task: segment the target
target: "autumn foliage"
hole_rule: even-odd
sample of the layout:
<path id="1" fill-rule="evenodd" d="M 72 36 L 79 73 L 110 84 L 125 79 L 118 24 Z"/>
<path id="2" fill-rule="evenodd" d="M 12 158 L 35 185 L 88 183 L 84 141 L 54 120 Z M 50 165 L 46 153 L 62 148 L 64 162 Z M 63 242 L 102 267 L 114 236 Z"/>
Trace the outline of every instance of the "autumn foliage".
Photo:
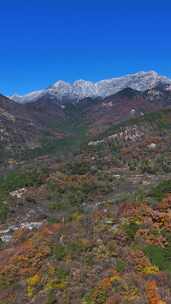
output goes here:
<path id="1" fill-rule="evenodd" d="M 146 288 L 147 296 L 149 304 L 166 304 L 166 302 L 161 300 L 161 298 L 158 292 L 157 287 L 156 281 L 152 280 L 153 281 L 148 281 L 146 284 Z"/>

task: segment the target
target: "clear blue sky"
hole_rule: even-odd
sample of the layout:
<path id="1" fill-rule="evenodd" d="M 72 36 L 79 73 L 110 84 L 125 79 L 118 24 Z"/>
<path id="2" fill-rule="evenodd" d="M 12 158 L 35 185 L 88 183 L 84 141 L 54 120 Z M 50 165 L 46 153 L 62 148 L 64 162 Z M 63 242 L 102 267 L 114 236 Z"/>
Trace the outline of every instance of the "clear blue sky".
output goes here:
<path id="1" fill-rule="evenodd" d="M 94 81 L 141 70 L 154 70 L 171 77 L 171 0 L 166 0 L 2 0 L 0 6 L 0 91 L 7 95 L 15 92 L 22 93 L 45 87 L 60 79 L 71 81 L 82 78 Z"/>

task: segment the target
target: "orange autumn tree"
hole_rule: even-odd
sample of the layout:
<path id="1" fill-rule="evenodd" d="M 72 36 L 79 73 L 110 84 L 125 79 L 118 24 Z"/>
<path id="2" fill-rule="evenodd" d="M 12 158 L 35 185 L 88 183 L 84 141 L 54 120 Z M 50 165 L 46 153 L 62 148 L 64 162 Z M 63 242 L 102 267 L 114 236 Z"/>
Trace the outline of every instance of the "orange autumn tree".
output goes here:
<path id="1" fill-rule="evenodd" d="M 166 302 L 161 300 L 161 298 L 157 290 L 157 286 L 156 281 L 152 280 L 150 281 L 148 281 L 146 285 L 146 291 L 147 297 L 149 304 L 166 304 Z"/>

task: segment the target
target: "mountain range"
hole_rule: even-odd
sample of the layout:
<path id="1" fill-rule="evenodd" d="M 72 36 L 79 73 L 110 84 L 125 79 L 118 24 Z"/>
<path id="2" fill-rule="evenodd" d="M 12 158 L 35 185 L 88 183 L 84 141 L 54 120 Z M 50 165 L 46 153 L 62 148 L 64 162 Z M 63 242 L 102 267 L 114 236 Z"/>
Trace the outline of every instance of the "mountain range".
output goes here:
<path id="1" fill-rule="evenodd" d="M 0 95 L 0 154 L 2 164 L 5 160 L 14 159 L 24 159 L 53 153 L 64 156 L 67 153 L 72 153 L 77 150 L 79 150 L 81 145 L 97 139 L 111 126 L 116 125 L 133 118 L 140 118 L 146 113 L 154 112 L 169 108 L 171 105 L 171 80 L 165 77 L 159 75 L 155 72 L 141 72 L 127 76 L 101 81 L 95 84 L 83 81 L 78 81 L 71 85 L 60 81 L 54 85 L 47 89 L 29 94 L 21 97 L 11 96 L 10 98 Z"/>
<path id="2" fill-rule="evenodd" d="M 41 97 L 48 96 L 48 98 L 54 100 L 58 100 L 58 102 L 63 103 L 70 101 L 77 102 L 83 99 L 88 97 L 95 98 L 100 97 L 104 98 L 108 96 L 112 95 L 123 89 L 128 87 L 140 91 L 144 91 L 152 88 L 162 84 L 169 86 L 171 85 L 171 80 L 166 77 L 161 76 L 157 73 L 153 71 L 147 72 L 140 72 L 133 74 L 127 75 L 122 77 L 109 79 L 100 81 L 95 83 L 90 81 L 82 80 L 78 80 L 71 84 L 61 80 L 50 86 L 49 88 L 31 92 L 25 95 L 14 95 L 10 97 L 10 98 L 19 103 L 26 103 L 35 101 L 41 98 Z"/>

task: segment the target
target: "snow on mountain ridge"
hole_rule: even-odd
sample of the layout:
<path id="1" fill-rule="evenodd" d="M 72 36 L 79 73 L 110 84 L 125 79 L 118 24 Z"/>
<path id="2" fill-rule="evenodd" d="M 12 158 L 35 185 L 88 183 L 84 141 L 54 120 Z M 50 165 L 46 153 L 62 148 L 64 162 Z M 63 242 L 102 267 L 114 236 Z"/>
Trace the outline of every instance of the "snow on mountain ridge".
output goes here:
<path id="1" fill-rule="evenodd" d="M 24 103 L 31 102 L 45 95 L 46 91 L 47 90 L 37 90 L 39 91 L 34 91 L 29 93 L 25 95 L 17 95 L 17 94 L 10 96 L 10 99 L 14 100 L 16 102 L 20 103 Z"/>
<path id="2" fill-rule="evenodd" d="M 66 98 L 72 101 L 78 101 L 84 98 L 89 97 L 95 98 L 96 97 L 106 97 L 110 95 L 114 94 L 123 89 L 129 87 L 136 90 L 143 91 L 150 89 L 154 87 L 159 83 L 171 85 L 171 80 L 168 78 L 160 75 L 154 71 L 145 72 L 140 72 L 133 74 L 129 74 L 125 76 L 103 80 L 97 82 L 93 82 L 84 80 L 78 80 L 72 83 L 70 83 L 60 80 L 55 83 L 47 89 L 38 91 L 32 92 L 23 96 L 17 95 L 11 96 L 10 98 L 17 102 L 21 103 L 25 103 L 35 101 L 41 97 L 47 94 L 54 97 L 62 102 Z"/>

